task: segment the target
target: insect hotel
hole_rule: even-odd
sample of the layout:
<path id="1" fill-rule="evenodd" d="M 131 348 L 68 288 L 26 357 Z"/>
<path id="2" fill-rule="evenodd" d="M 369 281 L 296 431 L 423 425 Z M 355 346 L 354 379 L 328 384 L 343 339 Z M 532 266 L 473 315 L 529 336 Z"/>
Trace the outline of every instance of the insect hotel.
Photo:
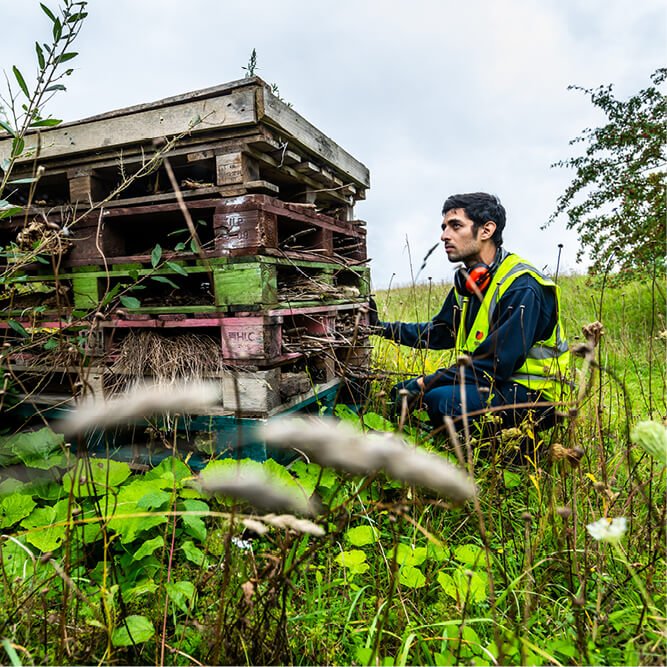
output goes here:
<path id="1" fill-rule="evenodd" d="M 3 363 L 19 401 L 10 410 L 52 415 L 84 396 L 109 397 L 140 380 L 216 379 L 222 385 L 222 400 L 215 409 L 188 422 L 191 433 L 214 433 L 214 441 L 201 437 L 213 455 L 233 455 L 238 424 L 251 424 L 285 412 L 325 404 L 350 393 L 363 377 L 369 357 L 365 309 L 369 291 L 365 223 L 354 219 L 354 206 L 369 186 L 369 170 L 273 94 L 261 79 L 254 77 L 57 126 L 25 137 L 28 150 L 14 168 L 9 193 L 25 210 L 1 221 L 0 236 L 6 280 L 0 303 L 5 349 Z M 12 137 L 0 137 L 0 161 L 11 156 Z"/>

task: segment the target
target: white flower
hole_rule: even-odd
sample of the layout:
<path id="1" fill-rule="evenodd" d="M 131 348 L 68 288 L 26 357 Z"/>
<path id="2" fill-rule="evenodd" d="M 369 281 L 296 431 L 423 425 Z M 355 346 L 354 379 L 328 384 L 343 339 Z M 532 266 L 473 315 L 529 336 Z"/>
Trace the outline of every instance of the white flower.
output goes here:
<path id="1" fill-rule="evenodd" d="M 618 517 L 613 519 L 602 518 L 595 522 L 587 525 L 587 529 L 589 533 L 595 540 L 604 542 L 617 543 L 625 533 L 627 526 L 627 522 L 625 517 Z"/>

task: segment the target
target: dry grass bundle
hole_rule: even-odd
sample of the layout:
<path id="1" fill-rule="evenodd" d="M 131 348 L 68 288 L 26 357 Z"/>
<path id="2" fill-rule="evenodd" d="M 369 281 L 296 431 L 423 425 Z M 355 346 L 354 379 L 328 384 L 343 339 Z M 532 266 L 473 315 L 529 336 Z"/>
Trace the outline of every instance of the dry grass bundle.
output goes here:
<path id="1" fill-rule="evenodd" d="M 20 250 L 27 251 L 37 250 L 41 253 L 64 254 L 72 247 L 73 243 L 66 235 L 64 231 L 54 223 L 49 223 L 35 218 L 16 235 L 16 243 Z"/>
<path id="2" fill-rule="evenodd" d="M 193 334 L 184 334 L 168 336 L 158 332 L 143 330 L 138 333 L 130 332 L 118 346 L 118 355 L 111 368 L 112 374 L 119 377 L 127 376 L 136 377 L 152 376 L 155 382 L 161 384 L 173 384 L 180 381 L 196 380 L 221 374 L 226 368 L 220 342 L 208 336 Z M 125 383 L 121 380 L 117 383 L 119 387 Z"/>

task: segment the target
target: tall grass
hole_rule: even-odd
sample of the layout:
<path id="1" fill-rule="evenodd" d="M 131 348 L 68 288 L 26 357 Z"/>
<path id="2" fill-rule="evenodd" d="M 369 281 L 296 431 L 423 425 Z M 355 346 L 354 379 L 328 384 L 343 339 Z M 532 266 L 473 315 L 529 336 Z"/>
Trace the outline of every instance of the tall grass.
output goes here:
<path id="1" fill-rule="evenodd" d="M 340 407 L 337 415 L 357 430 L 340 435 L 303 421 L 280 437 L 297 441 L 303 455 L 287 469 L 275 463 L 213 461 L 198 476 L 178 457 L 175 434 L 154 423 L 172 456 L 155 469 L 133 475 L 125 464 L 79 454 L 77 464 L 40 457 L 42 484 L 6 480 L 1 483 L 0 524 L 5 532 L 0 541 L 0 633 L 8 659 L 21 664 L 654 664 L 665 662 L 665 465 L 631 438 L 632 427 L 641 420 L 661 421 L 665 413 L 664 284 L 600 288 L 581 275 L 560 278 L 568 339 L 575 344 L 584 324 L 600 319 L 606 331 L 593 357 L 575 362 L 587 374 L 589 391 L 578 411 L 558 427 L 536 434 L 529 423 L 522 429 L 491 429 L 485 444 L 500 453 L 528 443 L 529 456 L 507 465 L 500 456 L 483 456 L 474 434 L 455 443 L 444 433 L 434 437 L 411 422 L 402 434 L 408 447 L 381 435 L 398 427 L 386 418 L 382 390 L 401 377 L 431 371 L 451 362 L 451 352 L 416 352 L 376 339 L 374 363 L 383 372 L 362 415 Z M 429 285 L 382 292 L 376 301 L 386 320 L 426 321 L 439 310 L 448 286 Z M 456 482 L 472 499 L 454 504 L 443 486 L 428 486 L 430 456 L 448 460 L 474 478 L 474 487 Z M 307 507 L 308 519 L 271 512 L 278 498 L 291 507 Z M 624 534 L 613 535 L 622 517 L 627 521 Z"/>

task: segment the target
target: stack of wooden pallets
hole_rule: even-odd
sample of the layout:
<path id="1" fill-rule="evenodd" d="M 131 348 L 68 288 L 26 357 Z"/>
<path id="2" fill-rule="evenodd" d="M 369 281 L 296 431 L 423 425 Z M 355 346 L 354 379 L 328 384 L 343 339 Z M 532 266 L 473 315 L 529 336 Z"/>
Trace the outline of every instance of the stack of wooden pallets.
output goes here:
<path id="1" fill-rule="evenodd" d="M 247 79 L 58 126 L 26 138 L 34 153 L 18 162 L 12 175 L 17 182 L 11 198 L 27 207 L 22 214 L 2 221 L 0 244 L 4 249 L 5 268 L 22 287 L 5 292 L 1 305 L 6 335 L 16 343 L 10 364 L 34 402 L 55 403 L 81 391 L 107 395 L 142 375 L 149 377 L 192 373 L 221 380 L 224 397 L 213 415 L 264 418 L 334 394 L 368 362 L 363 308 L 369 293 L 365 224 L 354 219 L 353 208 L 369 186 L 369 170 L 284 103 L 258 78 Z M 40 256 L 26 265 L 23 254 L 37 243 L 46 243 Z M 42 349 L 31 344 L 43 332 L 57 332 Z M 0 161 L 11 152 L 11 137 L 0 138 Z M 211 351 L 194 360 L 187 356 L 200 348 Z M 30 182 L 39 166 L 40 180 Z"/>

